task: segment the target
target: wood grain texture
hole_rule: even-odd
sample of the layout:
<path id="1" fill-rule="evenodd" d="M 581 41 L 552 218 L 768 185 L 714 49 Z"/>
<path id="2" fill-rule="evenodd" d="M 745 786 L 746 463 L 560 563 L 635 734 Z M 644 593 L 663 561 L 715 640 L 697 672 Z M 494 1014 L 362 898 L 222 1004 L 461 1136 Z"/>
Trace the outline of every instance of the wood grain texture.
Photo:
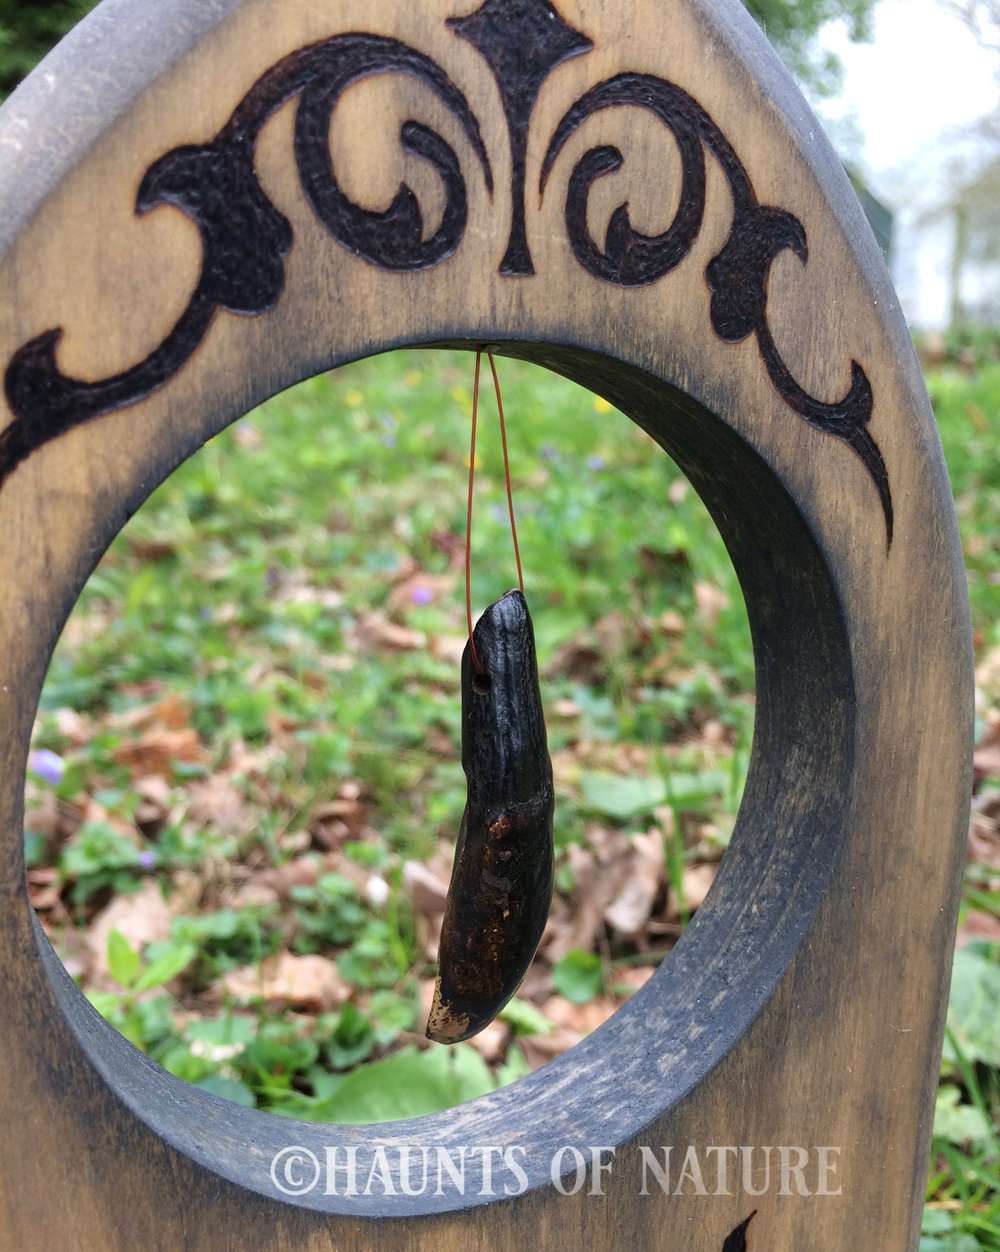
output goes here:
<path id="1" fill-rule="evenodd" d="M 916 1244 L 968 810 L 972 670 L 964 582 L 948 486 L 925 391 L 881 258 L 837 160 L 760 34 L 735 0 L 383 0 L 107 0 L 0 110 L 0 370 L 0 573 L 0 743 L 0 1035 L 9 1081 L 0 1097 L 0 1246 L 21 1249 L 591 1249 L 901 1251 Z M 676 458 L 712 511 L 742 582 L 754 639 L 759 697 L 750 775 L 730 851 L 688 934 L 653 979 L 596 1034 L 536 1075 L 448 1114 L 368 1128 L 305 1125 L 239 1108 L 172 1079 L 113 1032 L 82 1000 L 39 931 L 26 896 L 22 859 L 23 779 L 32 721 L 49 654 L 82 585 L 114 534 L 159 481 L 219 429 L 274 392 L 320 370 L 400 345 L 482 344 L 562 372 L 616 404 Z M 778 1146 L 808 1151 L 814 1190 L 819 1148 L 835 1149 L 829 1195 L 798 1196 L 793 1174 L 765 1186 L 760 1155 L 746 1187 L 642 1186 L 644 1162 L 673 1146 L 675 1185 L 686 1150 Z M 271 1161 L 290 1144 L 343 1167 L 354 1149 L 361 1194 L 344 1195 L 345 1173 L 295 1199 L 275 1187 Z M 600 1194 L 560 1194 L 550 1168 L 564 1147 L 617 1149 Z M 466 1185 L 402 1189 L 402 1149 L 467 1153 Z M 365 1186 L 381 1147 L 393 1195 Z"/>

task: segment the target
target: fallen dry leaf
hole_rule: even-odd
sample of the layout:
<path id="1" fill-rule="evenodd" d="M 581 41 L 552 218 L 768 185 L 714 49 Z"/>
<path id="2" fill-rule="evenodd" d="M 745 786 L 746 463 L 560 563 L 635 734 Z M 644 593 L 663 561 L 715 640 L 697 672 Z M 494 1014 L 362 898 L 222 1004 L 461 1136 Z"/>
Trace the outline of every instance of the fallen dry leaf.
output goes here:
<path id="1" fill-rule="evenodd" d="M 93 967 L 93 958 L 87 942 L 87 934 L 71 925 L 60 929 L 58 934 L 49 936 L 58 955 L 69 975 L 75 979 L 90 979 Z"/>
<path id="2" fill-rule="evenodd" d="M 177 693 L 169 692 L 161 698 L 151 703 L 143 704 L 114 715 L 109 718 L 109 723 L 117 728 L 138 730 L 159 727 L 177 730 L 187 729 L 191 727 L 192 713 L 190 705 Z M 152 686 L 146 685 L 133 690 L 136 695 L 147 696 L 159 689 L 159 683 L 154 681 Z"/>
<path id="3" fill-rule="evenodd" d="M 574 700 L 564 697 L 555 701 L 552 707 L 555 714 L 560 717 L 568 720 L 576 718 L 580 716 L 582 712 L 581 706 Z"/>
<path id="4" fill-rule="evenodd" d="M 453 568 L 460 569 L 465 557 L 465 542 L 464 537 L 457 535 L 450 531 L 440 530 L 433 533 L 430 538 L 431 545 L 448 558 Z"/>
<path id="5" fill-rule="evenodd" d="M 585 832 L 585 845 L 591 849 L 601 864 L 606 866 L 619 862 L 622 871 L 627 871 L 627 866 L 632 857 L 633 849 L 629 837 L 623 831 L 591 821 L 587 826 Z"/>
<path id="6" fill-rule="evenodd" d="M 297 760 L 300 767 L 304 766 L 306 754 L 302 744 L 296 733 L 299 727 L 298 719 L 286 715 L 272 705 L 266 712 L 265 719 L 269 744 L 284 757 Z"/>
<path id="7" fill-rule="evenodd" d="M 645 576 L 664 583 L 679 572 L 690 568 L 690 559 L 684 550 L 667 550 L 642 545 L 636 553 L 641 568 Z"/>
<path id="8" fill-rule="evenodd" d="M 968 839 L 968 862 L 994 870 L 1000 870 L 1000 831 L 991 820 L 981 818 L 977 815 L 973 815 Z"/>
<path id="9" fill-rule="evenodd" d="M 162 537 L 155 539 L 142 537 L 138 535 L 129 535 L 128 542 L 131 553 L 139 559 L 153 561 L 169 556 L 176 552 L 181 545 L 180 537 Z"/>
<path id="10" fill-rule="evenodd" d="M 409 895 L 411 904 L 415 912 L 430 918 L 440 916 L 444 912 L 448 889 L 448 880 L 442 878 L 420 862 L 406 861 L 403 866 L 403 883 Z"/>
<path id="11" fill-rule="evenodd" d="M 313 886 L 318 882 L 321 872 L 321 864 L 314 854 L 295 858 L 277 867 L 267 866 L 256 872 L 256 880 L 274 891 L 282 899 L 289 898 L 292 888 L 302 886 Z"/>
<path id="12" fill-rule="evenodd" d="M 728 747 L 728 733 L 724 724 L 716 719 L 708 719 L 702 728 L 698 742 L 698 746 L 708 751 L 717 751 Z"/>
<path id="13" fill-rule="evenodd" d="M 444 635 L 432 637 L 430 643 L 430 653 L 436 660 L 456 666 L 460 666 L 468 639 L 467 635 Z"/>
<path id="14" fill-rule="evenodd" d="M 990 735 L 989 739 L 981 744 L 975 751 L 973 756 L 974 772 L 974 782 L 977 786 L 986 778 L 1000 778 L 1000 738 Z"/>
<path id="15" fill-rule="evenodd" d="M 251 908 L 260 909 L 273 908 L 280 903 L 280 894 L 276 888 L 252 876 L 244 882 L 236 886 L 228 903 L 228 907 L 238 910 Z"/>
<path id="16" fill-rule="evenodd" d="M 572 843 L 567 849 L 567 856 L 574 875 L 575 887 L 573 895 L 576 910 L 569 914 L 552 913 L 541 944 L 547 960 L 555 964 L 571 950 L 591 951 L 599 935 L 604 934 L 605 912 L 623 885 L 628 871 L 627 857 L 610 858 L 606 863 L 600 861 L 590 849 Z M 627 852 L 628 843 L 622 838 L 623 846 Z"/>
<path id="17" fill-rule="evenodd" d="M 970 910 L 958 930 L 956 938 L 956 946 L 960 949 L 972 940 L 981 939 L 996 943 L 1000 941 L 1000 919 L 993 915 L 979 910 Z"/>
<path id="18" fill-rule="evenodd" d="M 581 683 L 591 685 L 602 681 L 604 676 L 604 658 L 600 649 L 584 634 L 567 642 L 556 649 L 544 670 L 544 677 L 550 679 L 558 677 L 566 677 Z"/>
<path id="19" fill-rule="evenodd" d="M 229 772 L 219 772 L 188 783 L 189 802 L 187 812 L 188 819 L 200 826 L 212 828 L 220 833 L 242 836 L 256 829 L 258 822 L 257 814 L 245 798 Z"/>
<path id="20" fill-rule="evenodd" d="M 682 615 L 674 611 L 667 610 L 663 613 L 659 619 L 658 625 L 663 633 L 673 636 L 679 636 L 685 633 L 687 626 L 686 622 Z"/>
<path id="21" fill-rule="evenodd" d="M 319 846 L 326 849 L 340 848 L 346 840 L 357 840 L 365 826 L 366 807 L 358 798 L 346 798 L 342 796 L 333 800 L 319 804 L 312 811 L 307 822 L 307 830 Z"/>
<path id="22" fill-rule="evenodd" d="M 716 625 L 722 612 L 729 607 L 729 598 L 714 584 L 707 581 L 700 581 L 695 584 L 694 593 L 699 617 L 705 626 L 711 629 Z"/>
<path id="23" fill-rule="evenodd" d="M 594 624 L 593 631 L 603 656 L 618 657 L 628 652 L 630 642 L 634 634 L 634 623 L 619 612 L 613 612 L 603 616 Z"/>
<path id="24" fill-rule="evenodd" d="M 427 644 L 427 638 L 423 632 L 393 623 L 379 613 L 369 613 L 361 616 L 350 636 L 351 645 L 360 653 L 368 653 L 384 650 L 396 651 L 423 650 Z"/>
<path id="25" fill-rule="evenodd" d="M 149 677 L 131 682 L 123 683 L 120 689 L 122 695 L 127 702 L 128 707 L 110 715 L 115 718 L 122 719 L 128 717 L 136 712 L 135 706 L 141 704 L 147 707 L 139 710 L 140 715 L 147 712 L 150 704 L 155 702 L 162 696 L 164 689 L 162 680 L 154 677 Z"/>
<path id="26" fill-rule="evenodd" d="M 202 874 L 190 869 L 178 869 L 171 875 L 171 887 L 168 898 L 168 906 L 173 917 L 195 915 L 205 890 L 205 882 Z"/>
<path id="27" fill-rule="evenodd" d="M 418 991 L 420 1008 L 419 1015 L 418 1029 L 422 1034 L 427 1021 L 433 1004 L 436 985 L 436 979 L 420 979 Z"/>
<path id="28" fill-rule="evenodd" d="M 615 971 L 614 980 L 616 991 L 620 988 L 626 989 L 628 995 L 633 994 L 648 982 L 657 971 L 658 966 L 634 966 L 620 969 Z"/>
<path id="29" fill-rule="evenodd" d="M 53 790 L 43 790 L 35 793 L 29 806 L 25 811 L 24 822 L 25 830 L 31 831 L 40 836 L 47 842 L 55 841 L 61 831 L 61 822 L 60 805 Z"/>
<path id="30" fill-rule="evenodd" d="M 693 912 L 703 903 L 714 880 L 718 869 L 718 863 L 696 863 L 685 867 L 682 877 L 682 886 L 686 908 L 689 912 Z M 676 922 L 680 920 L 680 908 L 674 892 L 671 889 L 666 916 L 667 921 Z"/>
<path id="31" fill-rule="evenodd" d="M 94 920 L 89 928 L 86 941 L 96 975 L 107 979 L 109 975 L 107 959 L 108 938 L 112 929 L 120 932 L 134 949 L 140 951 L 150 943 L 166 941 L 170 936 L 171 912 L 156 880 L 149 879 L 133 894 L 116 896 Z"/>
<path id="32" fill-rule="evenodd" d="M 30 901 L 36 912 L 45 912 L 58 906 L 61 899 L 61 886 L 59 872 L 55 867 L 41 867 L 29 868 L 26 873 Z"/>
<path id="33" fill-rule="evenodd" d="M 558 1027 L 546 1034 L 527 1037 L 519 1041 L 528 1066 L 534 1070 L 543 1066 L 568 1051 L 580 1041 L 582 1037 L 578 1032 L 566 1027 Z"/>
<path id="34" fill-rule="evenodd" d="M 144 732 L 138 740 L 120 745 L 114 753 L 114 758 L 118 763 L 126 766 L 135 778 L 157 775 L 167 778 L 172 776 L 174 763 L 203 764 L 208 758 L 193 727 L 180 730 L 156 728 Z"/>
<path id="35" fill-rule="evenodd" d="M 497 1063 L 504 1059 L 511 1034 L 511 1030 L 508 1024 L 499 1020 L 494 1020 L 476 1035 L 468 1040 L 472 1047 L 489 1063 Z"/>
<path id="36" fill-rule="evenodd" d="M 581 1005 L 575 1004 L 559 995 L 553 995 L 542 1005 L 542 1012 L 548 1020 L 573 1032 L 580 1038 L 592 1032 L 612 1016 L 620 1006 L 619 1002 L 608 996 L 599 996 Z"/>
<path id="37" fill-rule="evenodd" d="M 56 711 L 54 717 L 59 734 L 67 740 L 71 746 L 80 747 L 89 743 L 94 738 L 94 730 L 90 722 L 73 709 L 67 708 L 61 708 Z"/>
<path id="38" fill-rule="evenodd" d="M 657 822 L 663 839 L 668 842 L 674 838 L 676 827 L 676 816 L 673 808 L 668 805 L 654 807 L 653 815 Z"/>
<path id="39" fill-rule="evenodd" d="M 259 966 L 250 966 L 230 971 L 213 986 L 213 991 L 220 1000 L 226 996 L 241 1004 L 264 1003 L 267 1007 L 279 1008 L 285 1005 L 315 1011 L 326 1011 L 344 1003 L 353 988 L 342 980 L 333 961 L 320 955 L 295 955 L 285 951 L 264 960 Z"/>
<path id="40" fill-rule="evenodd" d="M 649 832 L 632 837 L 632 852 L 625 882 L 615 897 L 604 911 L 604 920 L 622 935 L 631 936 L 638 934 L 648 922 L 665 876 L 664 846 L 662 832 L 653 827 Z"/>
<path id="41" fill-rule="evenodd" d="M 160 775 L 153 774 L 137 779 L 134 784 L 134 789 L 141 799 L 135 813 L 136 823 L 147 836 L 155 835 L 167 819 L 173 798 L 172 790 L 168 781 Z"/>
<path id="42" fill-rule="evenodd" d="M 543 1035 L 531 1036 L 520 1041 L 527 1063 L 532 1069 L 536 1069 L 566 1052 L 610 1017 L 620 1005 L 609 997 L 599 997 L 586 1005 L 575 1005 L 560 996 L 551 996 L 542 1006 L 542 1013 L 555 1024 L 555 1029 Z"/>

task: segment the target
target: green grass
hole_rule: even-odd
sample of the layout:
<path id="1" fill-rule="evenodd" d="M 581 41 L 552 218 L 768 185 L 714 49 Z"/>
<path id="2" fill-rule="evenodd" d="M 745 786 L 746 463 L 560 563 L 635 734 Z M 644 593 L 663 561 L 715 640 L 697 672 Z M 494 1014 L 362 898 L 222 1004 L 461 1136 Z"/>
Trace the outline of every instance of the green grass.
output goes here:
<path id="1" fill-rule="evenodd" d="M 180 882 L 203 881 L 187 917 L 174 917 L 169 935 L 135 956 L 156 966 L 194 948 L 171 984 L 178 1003 L 96 985 L 97 1003 L 149 1054 L 186 1079 L 240 1083 L 244 1100 L 279 1112 L 331 1104 L 327 1037 L 358 1036 L 342 1057 L 387 1063 L 417 1032 L 419 983 L 434 971 L 402 882 L 404 862 L 450 857 L 465 801 L 460 746 L 457 654 L 465 635 L 463 569 L 471 368 L 469 355 L 409 353 L 367 362 L 294 388 L 217 438 L 166 482 L 123 531 L 91 579 L 49 670 L 34 746 L 56 754 L 65 772 L 55 788 L 29 778 L 28 848 L 35 868 L 55 867 L 59 897 L 42 919 L 59 945 L 70 926 L 87 930 L 109 901 L 153 879 L 173 901 Z M 753 669 L 743 603 L 721 541 L 679 472 L 651 441 L 604 402 L 539 369 L 502 361 L 521 551 L 545 685 L 550 745 L 557 760 L 559 887 L 568 902 L 577 890 L 568 848 L 588 845 L 596 822 L 627 848 L 626 832 L 667 813 L 667 876 L 680 894 L 684 866 L 698 856 L 720 856 L 738 804 L 753 726 Z M 296 1082 L 275 1087 L 258 1064 L 191 1062 L 191 1034 L 219 1011 L 209 996 L 229 972 L 284 952 L 328 957 L 351 992 L 349 1016 L 291 1012 L 280 1025 L 262 995 L 255 1038 L 266 1028 L 307 1047 L 279 1064 Z M 477 612 L 516 581 L 492 398 L 484 395 L 473 531 L 473 601 Z M 240 880 L 297 869 L 310 860 L 316 872 L 279 899 L 244 909 L 225 862 Z M 593 988 L 614 985 L 613 962 L 658 961 L 626 943 L 569 959 L 599 964 Z M 146 773 L 166 775 L 169 791 L 152 826 L 141 820 Z M 315 826 L 318 812 L 354 804 L 332 850 Z M 513 1036 L 491 1079 L 507 1080 L 525 1069 Z M 513 1035 L 538 1034 L 545 1019 L 526 1005 L 513 1011 Z M 239 811 L 235 821 L 201 816 L 205 788 Z M 368 875 L 387 884 L 388 900 L 374 906 L 364 892 Z M 248 1006 L 228 1004 L 225 1032 Z M 47 798 L 62 808 L 54 828 Z"/>
<path id="2" fill-rule="evenodd" d="M 956 956 L 946 1042 L 921 1252 L 973 1252 L 1000 1247 L 1000 944 L 976 939 Z M 968 578 L 977 664 L 978 737 L 990 736 L 1000 720 L 1000 667 L 995 665 L 1000 633 L 1000 365 L 985 363 L 976 368 L 936 370 L 928 379 L 955 499 Z M 972 862 L 967 868 L 961 922 L 973 911 L 984 917 L 1000 918 L 1000 871 Z M 984 777 L 978 786 L 977 808 L 987 815 L 990 796 L 1000 785 L 1000 780 Z"/>
<path id="3" fill-rule="evenodd" d="M 572 1006 L 622 997 L 629 969 L 661 960 L 676 926 L 634 943 L 601 927 L 592 946 L 551 963 L 545 980 L 504 1013 L 510 1038 L 489 1065 L 472 1048 L 422 1050 L 421 990 L 433 972 L 426 926 L 404 882 L 407 861 L 446 865 L 464 807 L 456 654 L 465 635 L 463 552 L 472 358 L 466 355 L 409 352 L 371 360 L 298 386 L 225 432 L 173 475 L 125 528 L 90 581 L 50 667 L 35 742 L 60 758 L 62 779 L 29 778 L 28 842 L 41 918 L 59 947 L 129 892 L 156 882 L 173 914 L 154 943 L 109 939 L 109 973 L 83 972 L 83 986 L 115 1026 L 174 1074 L 261 1109 L 325 1120 L 369 1120 L 444 1107 L 516 1078 L 539 1061 L 532 1044 L 553 1028 L 542 1010 L 553 988 Z M 628 848 L 632 832 L 658 827 L 665 846 L 659 917 L 669 896 L 686 922 L 685 871 L 721 856 L 739 802 L 753 727 L 753 667 L 743 601 L 720 537 L 677 469 L 649 439 L 600 400 L 541 370 L 501 360 L 525 587 L 534 620 L 557 788 L 557 906 L 570 913 L 579 905 L 579 852 Z M 1000 1248 L 996 1128 L 1000 1105 L 996 1017 L 985 1012 L 1000 972 L 995 944 L 965 962 L 951 1021 L 956 1046 L 945 1055 L 924 1249 Z M 957 498 L 980 659 L 1000 645 L 997 420 L 1000 366 L 974 375 L 942 371 L 930 379 Z M 473 601 L 476 612 L 516 582 L 492 398 L 483 397 L 473 535 Z M 265 979 L 281 955 L 325 960 L 338 978 L 338 996 L 284 1005 Z M 965 908 L 1000 917 L 997 874 L 971 867 Z M 981 733 L 1000 709 L 1000 679 L 980 692 Z M 240 995 L 227 980 L 248 967 L 261 970 L 259 994 Z M 420 1102 L 390 1105 L 418 1087 Z"/>

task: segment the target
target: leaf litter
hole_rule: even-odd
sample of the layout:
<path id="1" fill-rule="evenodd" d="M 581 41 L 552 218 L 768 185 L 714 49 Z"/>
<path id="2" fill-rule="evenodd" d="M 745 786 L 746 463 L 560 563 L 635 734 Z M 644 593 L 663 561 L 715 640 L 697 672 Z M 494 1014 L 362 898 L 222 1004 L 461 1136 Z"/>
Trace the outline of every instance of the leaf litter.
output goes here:
<path id="1" fill-rule="evenodd" d="M 331 374 L 274 401 L 248 434 L 218 439 L 163 486 L 139 516 L 141 541 L 124 532 L 84 593 L 51 669 L 33 746 L 58 758 L 60 775 L 29 769 L 26 820 L 29 892 L 43 926 L 88 995 L 115 991 L 108 963 L 110 934 L 119 933 L 144 968 L 180 969 L 166 983 L 98 1002 L 111 1021 L 154 1058 L 188 1081 L 224 1080 L 240 1101 L 305 1117 L 328 1112 L 342 1074 L 434 1050 L 422 1034 L 463 798 L 457 669 L 465 643 L 463 609 L 455 590 L 464 556 L 462 418 L 421 420 L 467 363 L 460 356 L 431 377 L 410 355 L 402 367 L 358 367 L 374 403 L 345 404 L 352 438 L 340 443 L 314 421 L 308 457 L 295 414 L 344 407 L 346 382 Z M 580 423 L 580 393 L 549 382 L 551 406 L 573 412 L 576 444 L 549 455 L 553 419 L 541 419 L 531 370 L 511 390 L 525 419 L 512 441 L 514 479 L 533 484 L 520 503 L 541 666 L 557 796 L 557 890 L 538 954 L 513 1003 L 472 1045 L 493 1086 L 550 1061 L 603 1023 L 653 974 L 709 891 L 733 826 L 749 752 L 754 680 L 740 593 L 720 542 L 686 482 L 644 436 L 626 426 L 603 444 L 604 412 Z M 1000 649 L 993 650 L 978 675 L 986 725 L 976 752 L 977 794 L 969 839 L 974 882 L 995 892 L 1000 861 Z M 510 562 L 504 526 L 483 511 L 473 591 L 485 604 Z M 384 434 L 378 411 L 419 412 L 393 428 L 394 453 L 421 459 L 429 483 L 392 467 L 390 493 L 371 474 Z M 253 1039 L 220 1064 L 195 1036 L 245 1029 Z M 996 915 L 985 908 L 964 918 L 962 937 L 996 939 Z M 332 469 L 352 496 L 352 513 L 325 504 Z M 479 473 L 484 494 L 499 486 L 489 462 Z M 667 524 L 643 502 L 669 498 Z"/>

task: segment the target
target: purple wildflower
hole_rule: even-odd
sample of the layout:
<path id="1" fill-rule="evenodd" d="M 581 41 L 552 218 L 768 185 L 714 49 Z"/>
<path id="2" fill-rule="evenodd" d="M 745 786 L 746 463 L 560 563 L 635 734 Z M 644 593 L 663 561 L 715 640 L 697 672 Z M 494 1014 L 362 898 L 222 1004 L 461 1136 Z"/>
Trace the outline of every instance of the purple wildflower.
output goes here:
<path id="1" fill-rule="evenodd" d="M 138 864 L 144 871 L 150 871 L 155 868 L 157 860 L 155 851 L 150 850 L 144 850 L 138 853 Z"/>
<path id="2" fill-rule="evenodd" d="M 65 773 L 65 762 L 55 753 L 47 749 L 40 749 L 30 754 L 28 762 L 29 769 L 45 782 L 54 787 L 59 785 Z"/>
<path id="3" fill-rule="evenodd" d="M 605 466 L 605 462 L 603 458 L 598 455 L 593 455 L 588 458 L 586 463 L 588 468 L 593 471 L 601 471 Z"/>
<path id="4" fill-rule="evenodd" d="M 432 602 L 434 598 L 434 592 L 432 588 L 422 585 L 417 585 L 411 591 L 411 599 L 414 604 L 419 605 L 426 605 Z"/>

